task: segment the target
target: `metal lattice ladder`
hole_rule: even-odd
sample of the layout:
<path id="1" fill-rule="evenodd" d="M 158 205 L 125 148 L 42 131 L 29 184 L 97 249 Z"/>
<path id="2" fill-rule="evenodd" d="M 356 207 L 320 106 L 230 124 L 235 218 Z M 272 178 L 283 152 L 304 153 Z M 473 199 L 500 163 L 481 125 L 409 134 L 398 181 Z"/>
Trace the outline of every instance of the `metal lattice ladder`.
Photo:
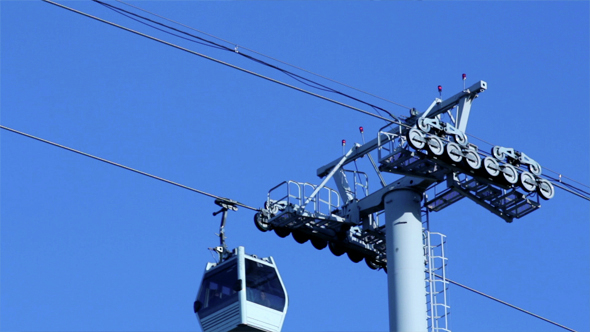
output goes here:
<path id="1" fill-rule="evenodd" d="M 449 332 L 449 321 L 450 307 L 447 300 L 447 293 L 449 284 L 446 278 L 446 273 L 447 259 L 445 256 L 445 250 L 446 236 L 440 233 L 432 232 L 426 229 L 424 231 L 424 245 L 426 262 L 425 279 L 427 298 L 427 310 L 428 330 L 432 332 Z"/>

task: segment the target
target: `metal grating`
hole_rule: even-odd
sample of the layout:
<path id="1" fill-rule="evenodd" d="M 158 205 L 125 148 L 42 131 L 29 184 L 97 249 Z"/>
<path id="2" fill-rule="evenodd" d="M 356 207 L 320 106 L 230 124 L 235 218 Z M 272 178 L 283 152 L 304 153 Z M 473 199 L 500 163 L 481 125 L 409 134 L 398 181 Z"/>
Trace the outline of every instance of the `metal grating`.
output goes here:
<path id="1" fill-rule="evenodd" d="M 464 198 L 464 196 L 450 188 L 448 188 L 439 194 L 432 200 L 426 203 L 426 207 L 431 211 L 437 212 Z"/>

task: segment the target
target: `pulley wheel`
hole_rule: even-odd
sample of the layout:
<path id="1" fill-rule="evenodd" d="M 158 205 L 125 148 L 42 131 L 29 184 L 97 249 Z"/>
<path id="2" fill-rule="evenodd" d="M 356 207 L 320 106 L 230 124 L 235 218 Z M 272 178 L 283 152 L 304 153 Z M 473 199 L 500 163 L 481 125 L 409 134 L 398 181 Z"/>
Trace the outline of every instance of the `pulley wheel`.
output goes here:
<path id="1" fill-rule="evenodd" d="M 427 133 L 430 131 L 431 127 L 430 125 L 425 123 L 425 118 L 419 118 L 417 122 L 417 127 L 424 132 Z"/>
<path id="2" fill-rule="evenodd" d="M 427 148 L 430 153 L 435 156 L 439 156 L 443 155 L 445 149 L 442 141 L 439 137 L 435 136 L 431 136 L 427 138 Z"/>
<path id="3" fill-rule="evenodd" d="M 537 192 L 541 198 L 545 200 L 549 200 L 549 199 L 553 198 L 555 193 L 553 185 L 548 181 L 544 179 L 539 179 L 538 182 Z"/>
<path id="4" fill-rule="evenodd" d="M 282 238 L 284 238 L 290 235 L 290 230 L 285 228 L 275 228 L 274 230 L 277 235 Z"/>
<path id="5" fill-rule="evenodd" d="M 473 170 L 477 170 L 481 168 L 482 161 L 481 158 L 478 153 L 473 150 L 469 150 L 465 151 L 465 163 Z"/>
<path id="6" fill-rule="evenodd" d="M 494 146 L 491 152 L 494 157 L 499 160 L 504 160 L 505 156 L 504 157 L 504 153 L 500 152 L 500 147 L 498 146 Z"/>
<path id="7" fill-rule="evenodd" d="M 364 257 L 365 256 L 357 252 L 353 251 L 347 251 L 347 254 L 349 258 L 352 262 L 357 263 L 363 260 Z"/>
<path id="8" fill-rule="evenodd" d="M 336 256 L 340 256 L 344 254 L 345 253 L 345 249 L 340 245 L 333 242 L 329 242 L 328 245 L 329 248 L 333 255 L 334 254 Z"/>
<path id="9" fill-rule="evenodd" d="M 534 175 L 529 172 L 523 171 L 520 175 L 519 183 L 523 190 L 527 192 L 533 192 L 535 191 L 537 187 L 537 183 L 535 178 Z"/>
<path id="10" fill-rule="evenodd" d="M 292 235 L 296 242 L 303 244 L 309 240 L 309 236 L 306 234 L 300 231 L 294 231 L 293 230 Z"/>
<path id="11" fill-rule="evenodd" d="M 254 216 L 254 221 L 256 226 L 260 231 L 265 232 L 269 231 L 272 227 L 270 223 L 263 217 L 261 213 L 256 213 Z"/>
<path id="12" fill-rule="evenodd" d="M 368 257 L 365 257 L 365 261 L 367 265 L 370 269 L 375 270 L 379 268 L 381 266 L 372 259 Z"/>
<path id="13" fill-rule="evenodd" d="M 463 158 L 463 154 L 458 144 L 456 143 L 451 142 L 446 145 L 445 150 L 447 158 L 452 162 L 458 164 Z"/>
<path id="14" fill-rule="evenodd" d="M 486 157 L 483 161 L 484 168 L 488 176 L 494 177 L 498 176 L 500 173 L 500 167 L 498 161 L 490 157 Z"/>
<path id="15" fill-rule="evenodd" d="M 454 136 L 454 139 L 456 143 L 462 146 L 467 146 L 467 136 L 463 133 L 459 134 L 455 134 Z"/>
<path id="16" fill-rule="evenodd" d="M 321 250 L 325 248 L 328 244 L 327 240 L 322 239 L 318 238 L 312 238 L 311 241 L 312 244 L 316 249 Z"/>
<path id="17" fill-rule="evenodd" d="M 516 184 L 518 181 L 518 172 L 514 166 L 507 164 L 501 167 L 502 176 L 504 180 L 510 184 Z"/>
<path id="18" fill-rule="evenodd" d="M 537 176 L 541 174 L 542 170 L 541 171 L 541 166 L 537 163 L 533 163 L 535 164 L 529 164 L 528 167 L 531 173 L 532 173 Z"/>
<path id="19" fill-rule="evenodd" d="M 417 128 L 414 128 L 410 129 L 407 135 L 408 143 L 412 148 L 416 150 L 420 150 L 424 148 L 426 141 L 423 133 L 416 129 Z"/>

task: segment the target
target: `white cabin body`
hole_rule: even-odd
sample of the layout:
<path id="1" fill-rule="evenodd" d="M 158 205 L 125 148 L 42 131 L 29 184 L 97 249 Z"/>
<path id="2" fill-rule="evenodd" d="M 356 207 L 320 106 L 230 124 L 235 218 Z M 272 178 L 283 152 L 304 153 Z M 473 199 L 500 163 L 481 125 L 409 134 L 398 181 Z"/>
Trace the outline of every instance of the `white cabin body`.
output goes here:
<path id="1" fill-rule="evenodd" d="M 281 331 L 288 306 L 288 298 L 287 293 L 273 258 L 259 258 L 245 253 L 244 247 L 237 247 L 233 252 L 232 256 L 220 263 L 208 263 L 205 272 L 194 306 L 194 310 L 204 332 L 235 331 L 264 331 L 277 332 Z"/>

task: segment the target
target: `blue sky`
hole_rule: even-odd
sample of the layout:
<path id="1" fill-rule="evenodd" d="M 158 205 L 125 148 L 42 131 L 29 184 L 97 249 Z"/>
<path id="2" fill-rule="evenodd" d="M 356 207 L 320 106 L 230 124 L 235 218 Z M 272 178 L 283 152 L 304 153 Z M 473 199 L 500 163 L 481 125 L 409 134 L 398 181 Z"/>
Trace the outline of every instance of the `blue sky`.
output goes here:
<path id="1" fill-rule="evenodd" d="M 145 39 L 39 1 L 1 1 L 1 124 L 211 193 L 261 208 L 269 189 L 285 179 L 320 183 L 315 170 L 342 154 L 341 141 L 361 142 L 357 127 L 364 126 L 366 139 L 372 139 L 384 122 Z M 474 103 L 467 133 L 494 144 L 516 148 L 538 161 L 542 166 L 588 185 L 590 181 L 589 3 L 581 1 L 525 2 L 279 2 L 137 1 L 133 4 L 219 37 L 423 112 L 438 94 L 436 86 L 443 85 L 443 98 L 463 89 L 461 74 L 466 72 L 468 85 L 483 79 L 489 87 Z M 219 218 L 211 215 L 217 208 L 212 199 L 1 130 L 1 266 L 0 329 L 8 331 L 183 331 L 200 330 L 191 308 L 207 261 L 213 261 L 207 247 L 216 246 Z M 540 210 L 509 224 L 466 199 L 431 216 L 431 229 L 448 235 L 449 278 L 580 331 L 590 331 L 590 236 L 588 202 L 558 189 L 555 199 L 544 202 Z M 388 329 L 386 274 L 351 261 L 270 233 L 261 233 L 252 225 L 253 211 L 242 209 L 229 215 L 227 230 L 229 247 L 246 246 L 246 252 L 275 257 L 290 297 L 290 305 L 284 331 L 383 331 Z M 451 285 L 451 330 L 456 331 L 555 331 L 561 329 Z M 293 80 L 234 55 L 162 34 L 90 2 L 63 1 L 67 5 L 292 84 Z M 406 109 L 331 83 L 336 88 L 376 104 L 398 115 L 408 115 Z M 377 176 L 369 173 L 372 188 L 379 188 Z M 471 139 L 484 150 L 491 146 Z"/>

